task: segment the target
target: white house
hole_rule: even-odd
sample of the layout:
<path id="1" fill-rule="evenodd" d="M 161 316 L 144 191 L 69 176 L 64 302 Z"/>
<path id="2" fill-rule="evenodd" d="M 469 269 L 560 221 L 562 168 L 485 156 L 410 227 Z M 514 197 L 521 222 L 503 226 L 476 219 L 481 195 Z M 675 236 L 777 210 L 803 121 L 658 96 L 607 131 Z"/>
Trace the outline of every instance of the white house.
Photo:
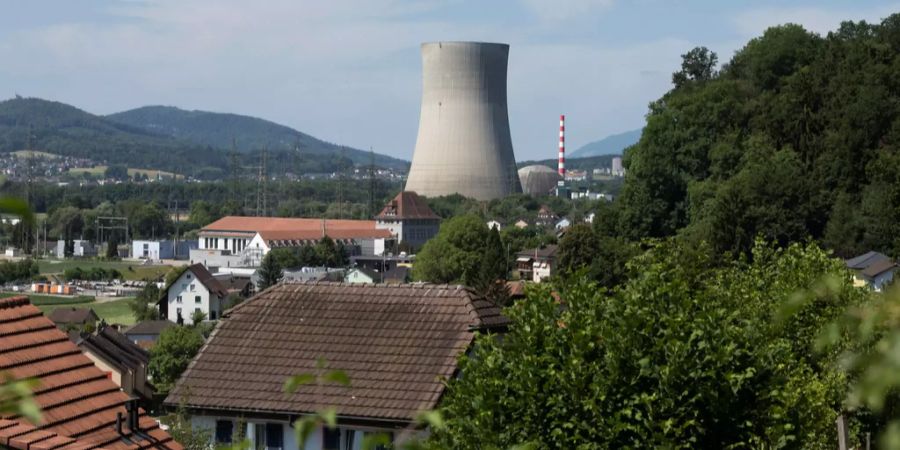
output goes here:
<path id="1" fill-rule="evenodd" d="M 218 320 L 221 316 L 228 294 L 224 286 L 201 264 L 193 264 L 188 267 L 175 282 L 168 286 L 159 302 L 160 316 L 176 323 L 190 323 L 194 313 L 201 312 L 206 315 L 207 320 Z"/>
<path id="2" fill-rule="evenodd" d="M 458 357 L 470 348 L 477 332 L 500 332 L 508 323 L 496 305 L 481 305 L 469 290 L 455 286 L 433 286 L 426 289 L 413 285 L 358 285 L 321 283 L 280 283 L 228 311 L 213 334 L 188 367 L 164 402 L 168 406 L 184 405 L 190 415 L 193 427 L 214 430 L 211 444 L 230 444 L 236 427 L 244 423 L 244 434 L 254 449 L 316 450 L 357 449 L 367 434 L 384 433 L 396 444 L 420 432 L 415 423 L 419 412 L 436 408 L 446 386 L 443 380 L 456 376 Z M 287 376 L 312 372 L 320 358 L 328 363 L 328 369 L 343 371 L 350 380 L 350 385 L 303 386 L 289 395 L 282 390 Z M 291 423 L 299 417 L 322 409 L 323 404 L 336 408 L 336 428 L 318 426 L 306 442 L 297 442 Z"/>
<path id="3" fill-rule="evenodd" d="M 491 221 L 486 222 L 486 224 L 489 230 L 490 229 L 497 228 L 498 231 L 502 230 L 502 225 L 499 221 L 495 220 L 491 220 Z"/>
<path id="4" fill-rule="evenodd" d="M 381 282 L 382 278 L 381 274 L 369 269 L 362 267 L 357 267 L 349 270 L 346 275 L 344 281 L 348 283 L 355 284 L 363 283 L 364 284 L 371 284 Z"/>
<path id="5" fill-rule="evenodd" d="M 571 226 L 571 222 L 569 218 L 564 217 L 555 224 L 555 228 L 557 231 L 561 231 L 566 229 Z"/>
<path id="6" fill-rule="evenodd" d="M 867 286 L 878 292 L 882 291 L 886 286 L 891 284 L 898 266 L 894 260 L 883 254 L 875 251 L 871 251 L 862 255 L 846 260 L 845 263 L 849 269 L 854 272 L 854 285 L 860 287 Z"/>

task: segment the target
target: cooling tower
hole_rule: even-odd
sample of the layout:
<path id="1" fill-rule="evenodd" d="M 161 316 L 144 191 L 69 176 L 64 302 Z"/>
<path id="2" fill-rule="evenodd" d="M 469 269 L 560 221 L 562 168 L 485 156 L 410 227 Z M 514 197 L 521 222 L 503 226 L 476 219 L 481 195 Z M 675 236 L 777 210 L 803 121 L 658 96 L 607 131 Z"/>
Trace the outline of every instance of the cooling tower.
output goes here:
<path id="1" fill-rule="evenodd" d="M 511 140 L 507 108 L 506 78 L 509 46 L 505 44 L 460 42 L 424 43 L 421 48 L 423 64 L 423 88 L 418 137 L 405 190 L 431 197 L 457 193 L 480 200 L 499 198 L 521 191 Z"/>
<path id="2" fill-rule="evenodd" d="M 556 171 L 544 165 L 531 165 L 518 170 L 518 173 L 523 191 L 528 194 L 534 196 L 542 196 L 550 194 L 562 178 Z"/>

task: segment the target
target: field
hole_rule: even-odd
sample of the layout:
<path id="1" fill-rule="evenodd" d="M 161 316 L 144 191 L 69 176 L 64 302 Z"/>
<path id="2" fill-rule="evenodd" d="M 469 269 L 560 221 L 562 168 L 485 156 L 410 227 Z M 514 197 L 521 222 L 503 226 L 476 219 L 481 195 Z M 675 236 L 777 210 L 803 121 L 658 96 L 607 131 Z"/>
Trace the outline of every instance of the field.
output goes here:
<path id="1" fill-rule="evenodd" d="M 40 151 L 28 150 L 20 150 L 11 153 L 18 158 L 39 157 L 50 159 L 54 159 L 59 158 L 59 155 L 54 154 Z"/>
<path id="2" fill-rule="evenodd" d="M 63 307 L 82 308 L 88 308 L 93 309 L 96 314 L 110 324 L 114 323 L 116 324 L 131 325 L 135 323 L 134 317 L 129 306 L 129 300 L 132 298 L 123 298 L 117 300 L 100 303 L 96 302 L 68 304 L 44 305 L 38 305 L 39 309 L 46 314 L 55 309 Z"/>
<path id="3" fill-rule="evenodd" d="M 128 175 L 133 177 L 136 174 L 146 174 L 147 177 L 152 179 L 157 177 L 157 175 L 170 178 L 175 176 L 179 179 L 183 179 L 183 175 L 177 175 L 171 172 L 150 169 L 132 168 L 127 168 Z M 68 173 L 75 175 L 84 173 L 88 173 L 95 176 L 103 175 L 108 167 L 104 165 L 99 165 L 91 168 L 75 168 L 69 169 Z"/>
<path id="4" fill-rule="evenodd" d="M 105 269 L 115 269 L 122 273 L 124 280 L 143 280 L 150 279 L 155 280 L 164 275 L 170 270 L 171 266 L 161 265 L 146 266 L 136 262 L 110 261 L 80 260 L 72 260 L 43 259 L 38 261 L 40 274 L 62 274 L 65 270 L 79 267 L 84 270 L 91 269 L 97 267 Z"/>

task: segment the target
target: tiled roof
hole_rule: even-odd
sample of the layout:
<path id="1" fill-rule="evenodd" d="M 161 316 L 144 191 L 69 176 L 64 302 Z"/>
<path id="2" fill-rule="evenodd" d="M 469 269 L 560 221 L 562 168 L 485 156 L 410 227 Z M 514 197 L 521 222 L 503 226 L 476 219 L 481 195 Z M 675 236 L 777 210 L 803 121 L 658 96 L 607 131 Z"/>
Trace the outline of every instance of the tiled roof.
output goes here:
<path id="1" fill-rule="evenodd" d="M 376 218 L 381 219 L 440 219 L 440 217 L 431 210 L 426 201 L 413 191 L 402 191 L 383 208 Z"/>
<path id="2" fill-rule="evenodd" d="M 225 231 L 248 232 L 276 231 L 289 230 L 317 230 L 321 232 L 324 223 L 325 230 L 370 229 L 375 229 L 375 222 L 368 220 L 325 220 L 317 218 L 294 218 L 226 216 L 204 227 L 199 231 Z"/>
<path id="3" fill-rule="evenodd" d="M 846 260 L 845 262 L 848 268 L 855 270 L 861 270 L 865 269 L 871 265 L 879 262 L 888 261 L 892 261 L 889 257 L 881 253 L 874 251 L 870 251 L 862 255 Z"/>
<path id="4" fill-rule="evenodd" d="M 540 248 L 529 249 L 518 252 L 518 256 L 522 257 L 542 259 L 546 259 L 555 258 L 558 249 L 558 245 L 547 245 L 547 246 Z"/>
<path id="5" fill-rule="evenodd" d="M 323 236 L 323 232 L 321 228 L 312 230 L 301 229 L 285 230 L 265 230 L 259 232 L 260 236 L 267 242 L 278 241 L 309 241 L 313 243 L 319 241 Z M 355 239 L 376 238 L 390 238 L 392 235 L 389 230 L 372 228 L 361 228 L 330 229 L 326 228 L 325 233 L 327 236 L 334 240 L 350 241 Z"/>
<path id="6" fill-rule="evenodd" d="M 504 325 L 505 321 L 496 305 L 476 299 L 463 287 L 426 285 L 354 285 L 339 283 L 280 283 L 228 311 L 165 401 L 172 406 L 184 401 L 189 408 L 283 414 L 294 414 L 316 411 L 328 406 L 337 408 L 339 416 L 410 423 L 419 411 L 435 408 L 444 388 L 442 380 L 454 376 L 457 357 L 469 347 L 476 329 Z M 326 359 L 329 369 L 344 370 L 351 380 L 351 387 L 331 385 L 305 386 L 289 396 L 281 390 L 289 376 L 316 372 L 317 358 Z"/>
<path id="7" fill-rule="evenodd" d="M 135 370 L 142 365 L 146 367 L 149 363 L 149 353 L 145 350 L 139 347 L 124 336 L 110 327 L 107 326 L 102 328 L 97 332 L 80 336 L 80 338 L 75 344 L 86 347 L 96 354 L 109 362 L 109 363 L 122 369 L 128 369 Z"/>
<path id="8" fill-rule="evenodd" d="M 159 335 L 165 329 L 176 325 L 168 320 L 152 320 L 139 323 L 124 331 L 125 336 L 136 335 Z"/>
<path id="9" fill-rule="evenodd" d="M 869 265 L 859 273 L 863 276 L 869 278 L 874 278 L 888 271 L 893 270 L 897 267 L 896 263 L 889 259 L 885 260 L 880 260 Z"/>
<path id="10" fill-rule="evenodd" d="M 183 446 L 173 441 L 168 433 L 160 429 L 156 421 L 140 410 L 139 429 L 153 441 L 135 436 L 127 427 L 123 426 L 124 435 L 132 442 L 124 440 L 115 429 L 117 412 L 127 417 L 125 403 L 130 399 L 99 369 L 47 318 L 25 297 L 0 298 L 0 371 L 8 373 L 15 379 L 37 378 L 41 384 L 32 394 L 42 410 L 43 423 L 36 427 L 19 417 L 0 417 L 0 445 L 23 450 L 132 449 L 149 448 L 181 450 Z"/>
<path id="11" fill-rule="evenodd" d="M 89 322 L 95 322 L 99 320 L 99 318 L 92 309 L 86 308 L 62 307 L 51 311 L 48 317 L 53 322 L 57 324 L 81 324 Z"/>
<path id="12" fill-rule="evenodd" d="M 197 263 L 189 266 L 188 270 L 193 273 L 197 281 L 204 285 L 210 292 L 224 298 L 228 294 L 226 289 L 208 270 L 203 264 Z"/>

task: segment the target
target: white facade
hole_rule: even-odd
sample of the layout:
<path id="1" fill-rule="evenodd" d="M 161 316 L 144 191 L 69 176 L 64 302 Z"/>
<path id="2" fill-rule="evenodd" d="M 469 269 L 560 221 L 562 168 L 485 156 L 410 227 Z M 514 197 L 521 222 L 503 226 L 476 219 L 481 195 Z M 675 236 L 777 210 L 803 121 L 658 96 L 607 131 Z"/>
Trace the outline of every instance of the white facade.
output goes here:
<path id="1" fill-rule="evenodd" d="M 533 272 L 532 270 L 533 281 L 538 283 L 545 279 L 550 278 L 552 270 L 552 265 L 549 261 L 543 260 L 538 260 L 533 263 Z"/>
<path id="2" fill-rule="evenodd" d="M 502 224 L 499 222 L 495 220 L 491 220 L 486 223 L 488 228 L 488 229 L 492 229 L 496 227 L 499 232 L 502 228 Z"/>
<path id="3" fill-rule="evenodd" d="M 244 435 L 250 442 L 250 449 L 280 450 L 284 449 L 321 450 L 328 448 L 337 448 L 351 450 L 360 450 L 363 439 L 369 434 L 386 433 L 390 434 L 393 430 L 359 427 L 350 427 L 338 425 L 333 431 L 323 427 L 317 428 L 307 439 L 303 446 L 299 446 L 291 424 L 286 420 L 265 420 L 245 419 Z M 229 438 L 225 438 L 226 431 L 238 426 L 238 422 L 234 417 L 193 415 L 191 419 L 194 430 L 205 429 L 210 431 L 213 445 L 227 443 Z M 326 438 L 330 444 L 326 447 Z M 273 432 L 279 434 L 272 437 Z"/>
<path id="4" fill-rule="evenodd" d="M 218 236 L 214 232 L 204 231 L 198 239 L 199 249 L 228 250 L 235 254 L 240 253 L 252 240 L 259 236 L 258 232 L 252 237 L 248 236 L 240 237 L 235 236 L 234 233 L 226 233 Z"/>
<path id="5" fill-rule="evenodd" d="M 132 258 L 138 258 L 154 260 L 160 260 L 160 241 L 133 240 L 132 245 Z"/>
<path id="6" fill-rule="evenodd" d="M 191 323 L 192 314 L 197 311 L 203 312 L 209 320 L 217 320 L 221 315 L 224 300 L 213 294 L 197 279 L 191 270 L 186 270 L 169 288 L 167 294 L 168 320 L 178 323 L 179 313 L 185 324 Z"/>

